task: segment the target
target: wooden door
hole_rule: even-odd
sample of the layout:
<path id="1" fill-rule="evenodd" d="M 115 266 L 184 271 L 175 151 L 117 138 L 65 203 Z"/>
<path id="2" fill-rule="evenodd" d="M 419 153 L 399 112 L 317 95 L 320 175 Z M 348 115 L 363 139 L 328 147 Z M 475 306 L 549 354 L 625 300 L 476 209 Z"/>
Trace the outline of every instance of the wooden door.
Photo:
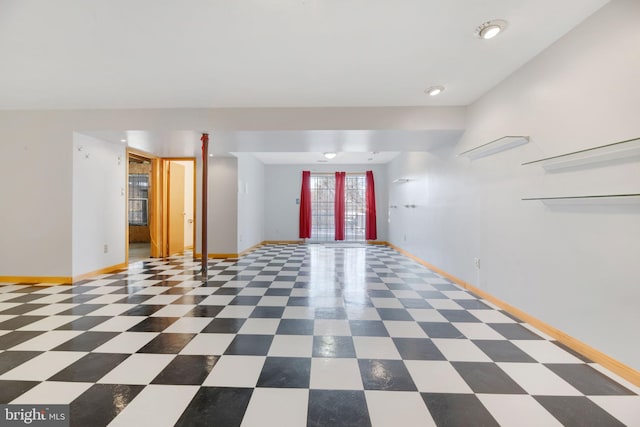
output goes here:
<path id="1" fill-rule="evenodd" d="M 168 226 L 168 241 L 169 255 L 180 254 L 184 252 L 185 202 L 185 167 L 177 162 L 170 161 L 168 171 L 168 203 L 169 207 Z"/>

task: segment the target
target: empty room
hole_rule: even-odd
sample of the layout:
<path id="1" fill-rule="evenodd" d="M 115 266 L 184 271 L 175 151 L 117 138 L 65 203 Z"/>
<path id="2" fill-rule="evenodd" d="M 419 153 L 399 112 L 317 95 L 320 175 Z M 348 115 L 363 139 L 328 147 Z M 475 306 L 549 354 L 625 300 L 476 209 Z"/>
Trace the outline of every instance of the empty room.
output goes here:
<path id="1" fill-rule="evenodd" d="M 452 0 L 290 0 L 256 1 L 0 0 L 0 424 L 76 426 L 640 426 L 640 2 L 633 0 Z"/>

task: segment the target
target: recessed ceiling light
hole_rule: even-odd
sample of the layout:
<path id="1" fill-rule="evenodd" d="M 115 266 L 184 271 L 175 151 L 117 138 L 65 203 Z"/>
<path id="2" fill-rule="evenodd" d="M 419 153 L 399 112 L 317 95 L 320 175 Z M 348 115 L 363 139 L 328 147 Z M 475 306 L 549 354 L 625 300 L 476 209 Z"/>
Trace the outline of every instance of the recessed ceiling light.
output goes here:
<path id="1" fill-rule="evenodd" d="M 127 141 L 128 140 L 124 139 L 119 140 L 124 143 L 127 142 Z"/>
<path id="2" fill-rule="evenodd" d="M 430 96 L 436 96 L 440 94 L 440 93 L 444 91 L 444 87 L 442 86 L 433 86 L 426 89 L 425 92 L 427 94 Z"/>
<path id="3" fill-rule="evenodd" d="M 214 157 L 214 154 L 209 154 L 209 157 Z"/>
<path id="4" fill-rule="evenodd" d="M 325 158 L 330 160 L 336 157 L 337 154 L 334 152 L 325 152 L 323 154 Z"/>
<path id="5" fill-rule="evenodd" d="M 475 31 L 476 36 L 482 39 L 488 40 L 496 36 L 506 28 L 507 22 L 503 20 L 492 20 L 484 23 L 477 27 Z"/>

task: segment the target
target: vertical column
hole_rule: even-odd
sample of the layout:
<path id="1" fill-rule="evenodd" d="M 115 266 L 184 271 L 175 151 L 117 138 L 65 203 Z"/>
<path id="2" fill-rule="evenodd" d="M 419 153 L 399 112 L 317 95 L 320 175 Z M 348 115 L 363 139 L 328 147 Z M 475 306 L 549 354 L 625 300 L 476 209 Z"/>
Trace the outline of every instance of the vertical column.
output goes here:
<path id="1" fill-rule="evenodd" d="M 203 281 L 206 282 L 208 278 L 208 260 L 207 237 L 207 217 L 208 195 L 208 149 L 209 137 L 207 133 L 203 133 L 201 138 L 202 144 L 202 158 L 203 162 L 202 177 L 202 213 L 201 226 L 202 232 L 201 241 L 202 245 L 201 252 L 202 256 L 201 257 L 202 265 L 201 269 Z"/>

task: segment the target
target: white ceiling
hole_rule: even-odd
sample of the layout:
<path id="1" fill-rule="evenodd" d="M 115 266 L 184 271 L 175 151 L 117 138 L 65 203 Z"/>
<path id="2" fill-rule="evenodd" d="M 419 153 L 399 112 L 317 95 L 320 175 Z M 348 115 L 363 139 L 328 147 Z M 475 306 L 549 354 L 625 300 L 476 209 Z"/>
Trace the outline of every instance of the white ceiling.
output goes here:
<path id="1" fill-rule="evenodd" d="M 383 106 L 468 105 L 607 2 L 603 0 L 174 0 L 0 0 L 0 109 L 168 108 L 245 107 Z M 473 36 L 478 24 L 497 17 L 509 21 L 507 31 L 489 42 Z M 445 85 L 446 91 L 433 99 L 422 92 L 431 85 Z"/>
<path id="2" fill-rule="evenodd" d="M 606 3 L 600 0 L 145 0 L 0 0 L 0 109 L 191 108 L 226 107 L 368 107 L 468 105 Z M 248 151 L 267 164 L 316 163 L 326 150 L 341 153 L 331 163 L 385 163 L 400 151 L 422 151 L 458 140 L 463 129 L 426 130 L 244 131 L 212 132 L 214 155 Z M 119 144 L 122 138 L 131 146 L 164 156 L 194 156 L 199 152 L 199 131 L 131 131 L 88 132 Z M 483 22 L 497 17 L 508 21 L 508 30 L 490 42 L 476 38 L 473 30 Z M 424 95 L 424 88 L 442 84 L 446 90 L 436 98 Z"/>

